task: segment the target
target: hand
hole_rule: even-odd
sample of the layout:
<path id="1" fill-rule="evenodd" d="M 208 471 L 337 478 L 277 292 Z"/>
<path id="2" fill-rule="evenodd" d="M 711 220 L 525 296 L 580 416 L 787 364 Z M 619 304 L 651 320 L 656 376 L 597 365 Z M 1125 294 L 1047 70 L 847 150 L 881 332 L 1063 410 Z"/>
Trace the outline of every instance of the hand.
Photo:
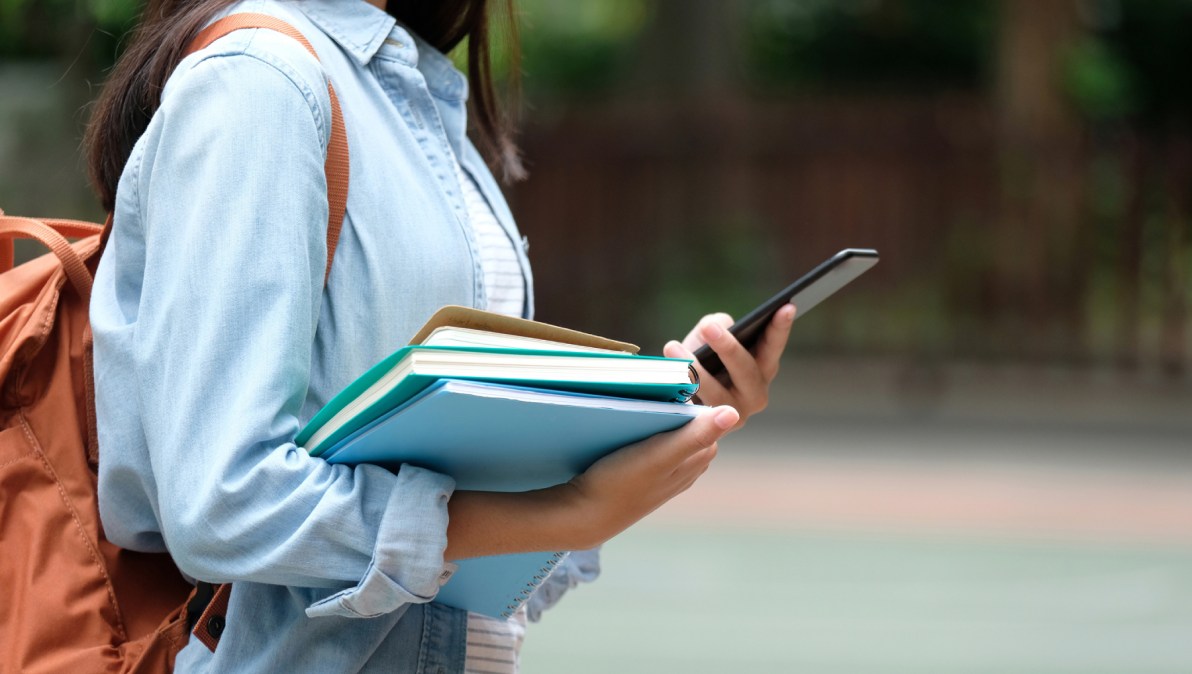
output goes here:
<path id="1" fill-rule="evenodd" d="M 794 305 L 788 304 L 778 310 L 752 351 L 745 349 L 728 330 L 734 320 L 725 313 L 711 314 L 703 317 L 681 343 L 672 340 L 664 346 L 663 355 L 670 357 L 694 359 L 693 352 L 705 343 L 720 357 L 732 382 L 727 387 L 714 378 L 696 361 L 694 365 L 700 377 L 699 400 L 705 405 L 731 405 L 741 413 L 737 427 L 742 427 L 750 416 L 764 410 L 768 403 L 769 388 L 779 369 L 780 358 L 786 346 L 796 310 Z"/>
<path id="2" fill-rule="evenodd" d="M 737 423 L 740 414 L 729 406 L 706 411 L 676 431 L 661 433 L 608 454 L 567 483 L 528 492 L 488 492 L 463 490 L 454 492 L 448 503 L 449 519 L 444 559 L 453 560 L 492 555 L 537 551 L 589 549 L 598 546 L 692 485 L 716 455 L 718 439 Z"/>
<path id="3" fill-rule="evenodd" d="M 691 486 L 705 471 L 717 452 L 717 441 L 737 423 L 739 415 L 733 408 L 725 406 L 705 412 L 678 430 L 658 434 L 605 456 L 561 488 L 573 490 L 578 513 L 582 513 L 577 532 L 580 537 L 575 546 L 578 550 L 596 547 L 638 521 Z"/>

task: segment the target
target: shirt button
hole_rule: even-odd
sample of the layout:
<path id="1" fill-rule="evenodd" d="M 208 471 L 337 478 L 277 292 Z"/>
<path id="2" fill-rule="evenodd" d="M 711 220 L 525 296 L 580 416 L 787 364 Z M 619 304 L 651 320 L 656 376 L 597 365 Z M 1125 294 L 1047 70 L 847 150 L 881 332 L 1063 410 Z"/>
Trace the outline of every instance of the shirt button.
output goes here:
<path id="1" fill-rule="evenodd" d="M 219 639 L 225 627 L 225 620 L 224 616 L 218 615 L 214 615 L 208 620 L 207 627 L 208 632 L 214 639 Z"/>

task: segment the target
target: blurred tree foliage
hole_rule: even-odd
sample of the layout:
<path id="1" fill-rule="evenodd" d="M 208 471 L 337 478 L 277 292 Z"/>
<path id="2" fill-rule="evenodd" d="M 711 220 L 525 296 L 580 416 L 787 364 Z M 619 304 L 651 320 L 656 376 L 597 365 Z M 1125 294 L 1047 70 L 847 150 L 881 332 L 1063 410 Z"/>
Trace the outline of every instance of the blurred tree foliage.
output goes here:
<path id="1" fill-rule="evenodd" d="M 520 0 L 522 49 L 526 72 L 524 84 L 531 95 L 548 92 L 565 95 L 591 95 L 611 90 L 628 67 L 633 51 L 631 47 L 650 17 L 651 3 L 646 0 L 588 0 L 578 3 L 562 3 L 551 0 Z"/>
<path id="2" fill-rule="evenodd" d="M 1120 50 L 1104 38 L 1089 34 L 1068 48 L 1064 62 L 1063 83 L 1065 92 L 1080 113 L 1094 121 L 1120 118 L 1135 111 L 1138 107 L 1136 70 L 1123 57 Z"/>
<path id="3" fill-rule="evenodd" d="M 807 90 L 939 89 L 978 88 L 987 83 L 991 73 L 1000 2 L 990 0 L 752 0 L 748 12 L 747 52 L 752 72 L 760 84 Z M 1093 121 L 1138 115 L 1149 123 L 1179 117 L 1192 119 L 1192 87 L 1188 86 L 1187 64 L 1192 62 L 1192 0 L 1079 0 L 1085 31 L 1073 44 L 1060 46 L 1067 52 L 1061 76 L 1067 95 L 1082 115 Z"/>
<path id="4" fill-rule="evenodd" d="M 985 80 L 990 67 L 998 4 L 991 0 L 967 0 L 942 2 L 935 0 L 762 0 L 753 3 L 748 15 L 747 51 L 752 71 L 760 84 L 826 90 L 868 88 L 927 89 L 979 87 Z"/>
<path id="5" fill-rule="evenodd" d="M 1086 3 L 1084 15 L 1087 31 L 1082 39 L 1068 48 L 1063 81 L 1067 93 L 1084 117 L 1096 122 L 1135 117 L 1147 125 L 1180 117 L 1192 119 L 1192 92 L 1187 85 L 1186 65 L 1192 58 L 1192 5 L 1189 0 L 1101 0 Z"/>
<path id="6" fill-rule="evenodd" d="M 987 84 L 992 66 L 999 2 L 988 0 L 732 0 L 743 26 L 743 55 L 752 84 L 769 88 L 807 90 L 914 90 L 975 89 Z M 1187 86 L 1186 66 L 1192 59 L 1192 0 L 1079 0 L 1089 29 L 1081 40 L 1069 46 L 1062 79 L 1068 95 L 1082 113 L 1095 120 L 1139 113 L 1152 120 L 1192 114 L 1192 88 Z M 610 92 L 633 65 L 639 41 L 656 12 L 654 0 L 585 0 L 581 3 L 560 3 L 549 0 L 518 0 L 527 90 L 530 95 L 583 96 Z M 3 57 L 85 59 L 102 70 L 114 59 L 117 45 L 134 23 L 143 4 L 142 0 L 0 0 L 0 53 Z"/>
<path id="7" fill-rule="evenodd" d="M 101 67 L 108 64 L 114 57 L 111 47 L 114 42 L 132 27 L 142 5 L 139 0 L 0 0 L 0 57 L 50 57 L 75 58 L 82 55 L 95 59 Z M 97 32 L 103 39 L 91 40 Z"/>
<path id="8" fill-rule="evenodd" d="M 1090 283 L 1109 324 L 1135 325 L 1147 316 L 1174 315 L 1187 281 L 1176 258 L 1192 248 L 1192 205 L 1192 91 L 1186 70 L 1192 59 L 1192 0 L 1035 0 L 1035 9 L 1060 7 L 1066 14 L 1062 35 L 1029 54 L 1003 38 L 1049 12 L 1027 12 L 1016 18 L 1011 0 L 585 0 L 569 3 L 552 0 L 517 0 L 526 97 L 542 111 L 580 100 L 580 109 L 602 112 L 590 99 L 637 100 L 650 95 L 661 108 L 677 97 L 667 84 L 702 68 L 723 77 L 714 94 L 733 97 L 742 109 L 763 110 L 772 98 L 815 97 L 819 94 L 874 94 L 922 102 L 950 92 L 1004 117 L 997 98 L 1007 79 L 1020 83 L 1048 68 L 1042 88 L 1062 114 L 1075 193 L 1085 194 L 1070 232 L 1041 216 L 1041 226 L 1064 232 L 1051 252 L 1065 260 L 1090 247 L 1096 268 Z M 0 0 L 0 63 L 30 59 L 57 84 L 69 74 L 74 83 L 55 87 L 56 107 L 82 110 L 96 90 L 84 84 L 103 80 L 145 0 Z M 765 225 L 756 213 L 742 212 L 726 228 L 738 234 L 715 263 L 735 269 L 762 255 L 756 244 Z M 953 237 L 980 227 L 979 213 L 951 226 Z M 1023 70 L 1007 69 L 998 51 L 1019 55 Z M 507 47 L 498 41 L 497 70 L 508 69 Z M 18 187 L 17 170 L 0 168 L 0 177 Z M 1081 285 L 1050 281 L 1060 291 L 1076 294 Z M 674 184 L 685 184 L 691 175 L 685 167 L 672 175 Z M 55 127 L 45 137 L 68 137 L 68 148 L 78 140 Z M 662 288 L 680 306 L 684 289 Z M 1030 204 L 1061 201 L 1048 189 L 1048 199 L 1028 199 Z M 1028 151 L 1038 144 L 1028 133 L 1022 147 Z M 1118 316 L 1118 308 L 1133 301 L 1138 306 Z M 1039 120 L 1034 113 L 1024 115 L 1027 127 Z M 699 122 L 697 113 L 675 120 Z M 965 250 L 980 244 L 963 238 Z M 84 112 L 69 121 L 81 126 Z"/>
<path id="9" fill-rule="evenodd" d="M 1102 61 L 1099 68 L 1094 64 L 1085 64 L 1088 69 L 1097 72 L 1102 81 L 1123 80 L 1117 89 L 1115 105 L 1122 112 L 1136 112 L 1147 124 L 1182 116 L 1184 123 L 1192 122 L 1192 89 L 1189 85 L 1188 64 L 1192 62 L 1192 0 L 1102 0 L 1089 4 L 1100 10 L 1090 18 L 1095 30 L 1094 35 L 1110 59 Z"/>

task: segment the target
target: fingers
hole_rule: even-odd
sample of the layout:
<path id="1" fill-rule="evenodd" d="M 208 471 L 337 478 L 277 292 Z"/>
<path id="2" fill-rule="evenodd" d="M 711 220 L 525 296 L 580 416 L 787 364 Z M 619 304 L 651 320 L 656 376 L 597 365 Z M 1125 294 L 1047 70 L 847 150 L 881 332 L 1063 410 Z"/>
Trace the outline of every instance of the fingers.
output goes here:
<path id="1" fill-rule="evenodd" d="M 796 315 L 796 307 L 792 304 L 787 304 L 778 310 L 766 328 L 755 349 L 755 354 L 758 367 L 765 381 L 769 382 L 773 380 L 777 374 L 782 353 L 785 349 L 788 342 L 792 324 Z"/>
<path id="2" fill-rule="evenodd" d="M 693 359 L 692 351 L 679 342 L 672 340 L 664 345 L 662 352 L 664 356 L 671 358 L 686 358 Z"/>
<path id="3" fill-rule="evenodd" d="M 720 358 L 730 378 L 735 397 L 744 410 L 751 412 L 765 408 L 765 399 L 768 389 L 768 382 L 765 378 L 754 355 L 739 342 L 730 332 L 715 324 L 703 326 L 701 333 L 711 348 Z"/>
<path id="4" fill-rule="evenodd" d="M 691 429 L 691 433 L 694 444 L 692 449 L 697 450 L 705 448 L 715 444 L 728 431 L 736 425 L 740 416 L 736 409 L 726 405 L 714 408 L 709 412 L 702 414 L 686 427 Z M 696 422 L 700 422 L 697 426 Z"/>
<path id="5" fill-rule="evenodd" d="M 683 491 L 704 473 L 718 453 L 718 443 L 714 443 L 701 449 L 685 459 L 675 470 L 675 475 L 683 477 L 687 485 L 683 487 Z"/>
<path id="6" fill-rule="evenodd" d="M 707 326 L 712 325 L 717 325 L 726 330 L 731 327 L 734 321 L 728 313 L 720 312 L 703 316 L 696 325 L 687 335 L 682 341 L 682 345 L 690 351 L 694 351 L 707 342 L 702 334 L 702 330 Z"/>
<path id="7" fill-rule="evenodd" d="M 733 407 L 721 406 L 701 414 L 683 427 L 669 435 L 665 461 L 672 466 L 676 466 L 705 449 L 716 444 L 721 437 L 737 424 L 740 415 Z"/>
<path id="8" fill-rule="evenodd" d="M 672 341 L 663 346 L 663 354 L 668 357 L 691 359 L 699 377 L 699 399 L 706 401 L 719 401 L 732 400 L 726 387 L 706 371 L 700 362 L 695 359 L 693 352 L 678 342 Z"/>

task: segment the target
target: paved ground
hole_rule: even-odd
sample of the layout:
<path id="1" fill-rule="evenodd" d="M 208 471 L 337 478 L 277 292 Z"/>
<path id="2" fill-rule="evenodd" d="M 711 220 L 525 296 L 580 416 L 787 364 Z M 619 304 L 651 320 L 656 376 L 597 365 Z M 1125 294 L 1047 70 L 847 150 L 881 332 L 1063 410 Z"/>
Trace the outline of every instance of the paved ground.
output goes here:
<path id="1" fill-rule="evenodd" d="M 601 582 L 577 591 L 530 630 L 523 661 L 526 674 L 602 672 L 1049 673 L 1192 673 L 1192 386 L 1112 373 L 1039 372 L 956 366 L 926 375 L 887 364 L 808 362 L 788 365 L 790 379 L 766 416 L 725 442 L 716 465 L 695 488 L 607 546 Z"/>

